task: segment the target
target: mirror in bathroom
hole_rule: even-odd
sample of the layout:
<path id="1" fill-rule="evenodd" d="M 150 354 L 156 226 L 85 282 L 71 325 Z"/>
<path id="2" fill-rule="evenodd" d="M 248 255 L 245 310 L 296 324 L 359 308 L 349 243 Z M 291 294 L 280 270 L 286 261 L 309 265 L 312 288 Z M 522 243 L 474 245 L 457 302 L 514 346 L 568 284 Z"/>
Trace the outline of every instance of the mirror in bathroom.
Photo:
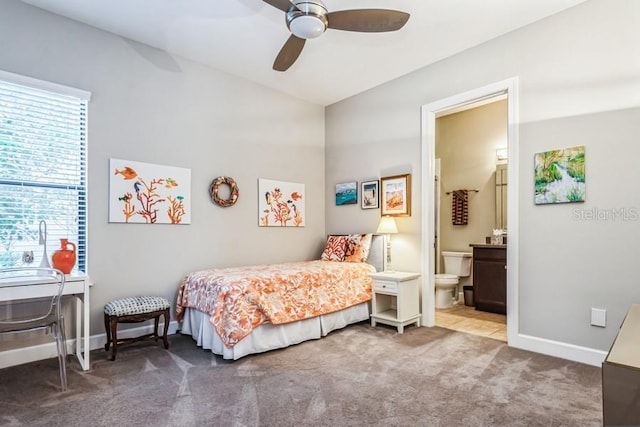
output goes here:
<path id="1" fill-rule="evenodd" d="M 495 227 L 493 228 L 507 230 L 507 164 L 496 164 L 495 183 Z"/>

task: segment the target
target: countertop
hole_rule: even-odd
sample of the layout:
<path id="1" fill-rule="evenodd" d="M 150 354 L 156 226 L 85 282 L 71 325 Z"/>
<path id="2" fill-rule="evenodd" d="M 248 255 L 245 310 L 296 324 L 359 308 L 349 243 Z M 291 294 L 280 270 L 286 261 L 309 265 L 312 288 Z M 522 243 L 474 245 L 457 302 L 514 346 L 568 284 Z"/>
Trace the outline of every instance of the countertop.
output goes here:
<path id="1" fill-rule="evenodd" d="M 471 244 L 468 246 L 473 247 L 492 248 L 497 248 L 495 249 L 503 248 L 507 248 L 507 244 Z"/>

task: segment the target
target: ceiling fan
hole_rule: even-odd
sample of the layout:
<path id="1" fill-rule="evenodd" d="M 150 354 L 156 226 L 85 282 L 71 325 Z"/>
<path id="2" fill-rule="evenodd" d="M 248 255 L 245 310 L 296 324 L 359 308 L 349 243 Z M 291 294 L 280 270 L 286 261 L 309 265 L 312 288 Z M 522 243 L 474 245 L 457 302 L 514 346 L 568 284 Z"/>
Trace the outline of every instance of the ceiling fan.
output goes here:
<path id="1" fill-rule="evenodd" d="M 285 71 L 296 61 L 302 50 L 307 39 L 317 38 L 328 29 L 361 32 L 383 32 L 396 31 L 403 27 L 410 17 L 408 13 L 394 10 L 380 9 L 359 9 L 330 12 L 320 0 L 262 0 L 266 3 L 285 12 L 287 26 L 292 34 L 282 47 L 273 64 L 273 69 L 277 71 Z"/>

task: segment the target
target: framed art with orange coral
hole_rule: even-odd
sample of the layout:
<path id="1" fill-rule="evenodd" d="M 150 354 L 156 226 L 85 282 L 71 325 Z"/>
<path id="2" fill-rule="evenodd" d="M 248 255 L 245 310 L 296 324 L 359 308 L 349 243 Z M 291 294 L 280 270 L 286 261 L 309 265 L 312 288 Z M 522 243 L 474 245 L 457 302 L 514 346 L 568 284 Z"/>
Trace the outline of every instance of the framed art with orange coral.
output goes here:
<path id="1" fill-rule="evenodd" d="M 258 202 L 259 224 L 260 227 L 302 227 L 306 225 L 305 218 L 305 185 L 300 183 L 296 183 L 263 179 L 258 179 L 258 186 L 259 204 Z"/>
<path id="2" fill-rule="evenodd" d="M 190 169 L 131 161 L 111 158 L 109 162 L 109 222 L 116 223 L 176 224 L 191 224 L 191 173 Z"/>
<path id="3" fill-rule="evenodd" d="M 381 216 L 411 216 L 411 174 L 400 175 L 384 177 L 381 178 Z"/>

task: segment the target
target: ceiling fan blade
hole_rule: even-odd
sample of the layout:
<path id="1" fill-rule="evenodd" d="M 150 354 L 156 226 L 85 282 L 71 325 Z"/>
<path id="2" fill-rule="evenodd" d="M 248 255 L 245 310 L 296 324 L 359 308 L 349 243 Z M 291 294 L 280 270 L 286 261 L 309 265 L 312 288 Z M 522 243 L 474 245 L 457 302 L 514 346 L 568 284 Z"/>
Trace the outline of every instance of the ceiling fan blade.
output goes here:
<path id="1" fill-rule="evenodd" d="M 273 64 L 273 69 L 277 71 L 286 71 L 297 59 L 305 45 L 306 39 L 299 38 L 292 34 L 281 49 Z"/>
<path id="2" fill-rule="evenodd" d="M 328 23 L 328 28 L 347 31 L 368 32 L 381 32 L 396 31 L 403 27 L 410 17 L 408 13 L 394 10 L 378 9 L 356 9 L 354 10 L 346 10 L 331 12 L 327 15 Z"/>
<path id="3" fill-rule="evenodd" d="M 291 7 L 292 6 L 296 6 L 289 0 L 262 0 L 266 3 L 272 6 L 285 12 L 287 12 Z"/>

